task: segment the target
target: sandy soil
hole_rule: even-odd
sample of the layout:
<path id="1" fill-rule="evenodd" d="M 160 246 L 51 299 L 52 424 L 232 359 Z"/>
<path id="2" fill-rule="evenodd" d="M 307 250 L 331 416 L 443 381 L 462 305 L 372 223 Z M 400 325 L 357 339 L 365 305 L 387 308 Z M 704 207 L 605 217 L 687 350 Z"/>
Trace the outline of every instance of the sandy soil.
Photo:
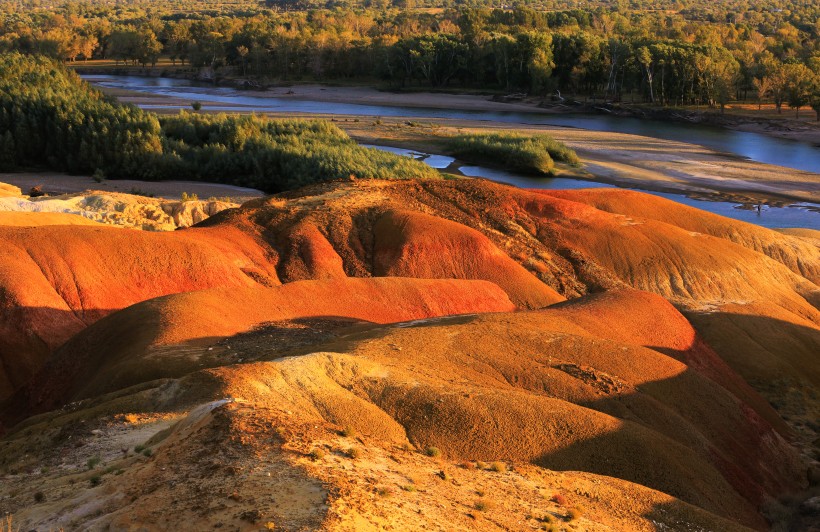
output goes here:
<path id="1" fill-rule="evenodd" d="M 211 197 L 220 198 L 230 198 L 233 203 L 241 203 L 263 195 L 262 191 L 224 184 L 184 181 L 172 181 L 154 182 L 135 180 L 106 180 L 99 184 L 88 176 L 79 176 L 50 172 L 39 172 L 37 173 L 0 173 L 0 182 L 18 186 L 25 195 L 35 186 L 41 186 L 43 191 L 50 195 L 68 194 L 90 190 L 136 194 L 168 199 L 180 199 L 183 192 L 190 194 L 196 194 L 203 200 Z"/>

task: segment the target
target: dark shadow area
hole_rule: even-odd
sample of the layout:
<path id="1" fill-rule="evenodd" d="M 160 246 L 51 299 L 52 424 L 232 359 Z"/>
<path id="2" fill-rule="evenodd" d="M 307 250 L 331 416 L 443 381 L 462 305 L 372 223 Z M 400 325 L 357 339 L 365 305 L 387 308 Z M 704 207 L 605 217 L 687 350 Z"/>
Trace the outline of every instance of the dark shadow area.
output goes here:
<path id="1" fill-rule="evenodd" d="M 795 451 L 754 408 L 738 398 L 737 394 L 692 367 L 668 378 L 633 385 L 593 367 L 584 366 L 590 349 L 625 357 L 620 367 L 634 375 L 638 358 L 658 368 L 646 371 L 663 372 L 676 367 L 661 353 L 640 352 L 600 338 L 563 335 L 576 341 L 555 345 L 555 331 L 539 329 L 538 320 L 515 322 L 531 313 L 506 314 L 497 341 L 467 346 L 457 343 L 448 357 L 469 358 L 476 364 L 462 364 L 425 368 L 442 382 L 419 391 L 402 380 L 414 376 L 414 365 L 424 364 L 424 345 L 388 346 L 377 356 L 386 357 L 404 377 L 387 372 L 383 382 L 369 394 L 357 389 L 350 391 L 377 405 L 403 426 L 414 443 L 439 446 L 446 457 L 467 459 L 528 461 L 550 469 L 583 471 L 618 478 L 656 489 L 716 514 L 759 529 L 767 527 L 759 509 L 771 497 L 804 489 L 806 476 Z M 155 381 L 180 377 L 202 369 L 325 351 L 349 353 L 368 340 L 383 338 L 398 328 L 421 328 L 434 339 L 436 326 L 469 325 L 479 317 L 467 315 L 389 325 L 378 325 L 332 316 L 315 316 L 263 323 L 250 331 L 227 337 L 202 337 L 183 344 L 152 347 L 160 324 L 135 313 L 135 319 L 104 318 L 61 347 L 35 379 L 2 406 L 2 419 L 7 428 L 35 413 L 56 409 L 69 402 Z M 784 326 L 777 321 L 760 318 L 753 325 L 764 331 Z M 566 403 L 575 416 L 554 410 L 559 401 Z M 799 338 L 813 339 L 817 333 L 811 329 L 797 332 Z M 474 381 L 470 372 L 480 371 L 488 380 Z M 363 389 L 375 385 L 360 376 Z M 496 402 L 485 401 L 487 396 L 503 397 Z M 464 394 L 452 382 L 464 383 Z M 610 364 L 599 356 L 599 367 Z M 130 307 L 116 314 L 133 312 Z"/>
<path id="2" fill-rule="evenodd" d="M 797 439 L 810 446 L 814 444 L 815 452 L 820 452 L 817 441 L 820 436 L 820 359 L 820 330 L 788 322 L 757 316 L 722 313 L 705 314 L 686 312 L 686 316 L 701 336 L 714 350 L 718 355 L 758 393 L 765 398 L 796 434 Z"/>

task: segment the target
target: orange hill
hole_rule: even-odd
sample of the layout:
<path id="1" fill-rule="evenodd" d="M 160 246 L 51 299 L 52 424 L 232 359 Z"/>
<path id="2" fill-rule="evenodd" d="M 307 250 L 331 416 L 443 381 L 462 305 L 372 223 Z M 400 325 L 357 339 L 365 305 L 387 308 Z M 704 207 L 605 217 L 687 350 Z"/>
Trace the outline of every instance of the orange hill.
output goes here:
<path id="1" fill-rule="evenodd" d="M 817 243 L 680 207 L 663 199 L 626 191 L 574 191 L 537 193 L 477 180 L 327 183 L 260 200 L 218 214 L 194 228 L 163 234 L 90 226 L 0 227 L 0 397 L 11 395 L 0 414 L 10 432 L 0 463 L 20 464 L 77 429 L 78 420 L 104 424 L 110 415 L 166 413 L 176 419 L 206 402 L 231 397 L 246 407 L 223 405 L 205 422 L 217 443 L 257 430 L 309 431 L 316 438 L 327 438 L 330 427 L 350 425 L 382 451 L 396 445 L 435 446 L 450 460 L 504 460 L 557 469 L 579 469 L 644 485 L 756 529 L 766 527 L 758 509 L 767 498 L 802 487 L 806 475 L 788 438 L 814 439 L 811 423 L 793 423 L 820 411 L 820 401 L 809 393 L 820 385 L 820 326 Z M 161 440 L 199 442 L 187 428 L 166 426 L 156 448 L 169 452 Z M 148 496 L 139 484 L 128 484 L 112 498 Z M 393 326 L 372 325 L 466 313 L 480 314 Z M 759 392 L 793 418 L 788 427 Z M 18 420 L 80 399 L 72 408 Z M 133 506 L 149 526 L 155 518 Z M 177 515 L 157 500 L 163 515 Z M 294 447 L 308 453 L 310 439 Z M 345 497 L 330 494 L 331 506 Z M 321 477 L 332 485 L 341 477 Z"/>

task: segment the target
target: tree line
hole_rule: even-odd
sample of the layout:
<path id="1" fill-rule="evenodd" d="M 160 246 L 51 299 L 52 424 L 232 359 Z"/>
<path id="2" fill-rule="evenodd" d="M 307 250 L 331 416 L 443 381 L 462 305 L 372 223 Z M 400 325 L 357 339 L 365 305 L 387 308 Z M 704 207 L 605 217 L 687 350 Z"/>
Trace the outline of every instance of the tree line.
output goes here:
<path id="1" fill-rule="evenodd" d="M 582 95 L 616 102 L 631 98 L 660 105 L 706 105 L 719 108 L 732 100 L 772 101 L 779 111 L 784 104 L 797 110 L 809 104 L 820 113 L 820 7 L 810 2 L 773 1 L 768 8 L 754 0 L 731 0 L 723 8 L 712 2 L 695 2 L 674 12 L 622 7 L 613 11 L 569 9 L 551 11 L 519 5 L 510 9 L 456 7 L 438 12 L 388 8 L 286 10 L 278 2 L 269 2 L 271 9 L 243 7 L 195 13 L 173 10 L 149 9 L 123 12 L 103 7 L 83 9 L 71 4 L 62 11 L 9 12 L 0 19 L 0 49 L 44 54 L 70 62 L 89 58 L 105 58 L 130 65 L 153 66 L 163 56 L 174 62 L 212 71 L 213 76 L 230 76 L 269 81 L 301 81 L 364 80 L 381 82 L 396 87 L 468 87 L 543 95 Z"/>

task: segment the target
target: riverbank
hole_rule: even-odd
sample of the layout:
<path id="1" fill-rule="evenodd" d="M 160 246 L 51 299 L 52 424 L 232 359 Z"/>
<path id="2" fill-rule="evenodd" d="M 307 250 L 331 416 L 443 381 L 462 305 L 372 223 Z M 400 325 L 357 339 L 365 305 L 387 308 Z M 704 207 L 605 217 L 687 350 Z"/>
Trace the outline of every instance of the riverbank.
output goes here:
<path id="1" fill-rule="evenodd" d="M 373 105 L 398 107 L 447 109 L 480 112 L 523 112 L 550 115 L 583 114 L 603 114 L 644 120 L 698 124 L 738 131 L 749 132 L 806 143 L 820 148 L 820 122 L 793 119 L 778 115 L 776 119 L 751 112 L 737 112 L 744 104 L 737 104 L 735 109 L 730 105 L 724 114 L 714 110 L 696 110 L 685 108 L 656 108 L 641 104 L 606 104 L 588 100 L 582 101 L 567 98 L 562 101 L 554 101 L 540 97 L 511 96 L 480 94 L 468 91 L 448 91 L 386 90 L 360 85 L 328 85 L 312 83 L 289 83 L 278 86 L 262 86 L 240 78 L 203 76 L 202 72 L 190 68 L 156 69 L 136 67 L 80 67 L 74 68 L 78 73 L 88 75 L 116 75 L 154 78 L 165 77 L 213 84 L 213 86 L 240 89 L 249 96 L 269 97 L 340 104 Z M 187 105 L 192 102 L 184 102 L 180 105 Z"/>
<path id="2" fill-rule="evenodd" d="M 444 153 L 443 140 L 452 135 L 467 131 L 510 130 L 549 134 L 575 150 L 582 159 L 583 169 L 562 169 L 562 176 L 624 187 L 681 194 L 718 201 L 730 201 L 750 205 L 760 204 L 781 205 L 804 202 L 820 205 L 820 174 L 765 164 L 712 150 L 698 145 L 631 134 L 510 122 L 404 116 L 384 117 L 270 111 L 261 112 L 252 107 L 233 104 L 203 102 L 203 112 L 226 109 L 232 112 L 254 112 L 272 117 L 322 118 L 333 121 L 360 143 L 410 148 L 429 153 Z M 271 95 L 310 100 L 318 94 L 349 103 L 377 103 L 370 98 L 385 98 L 386 94 L 373 90 L 363 91 L 359 89 L 337 90 L 316 86 L 306 86 L 288 96 L 286 89 L 278 89 Z M 125 101 L 145 107 L 157 112 L 173 112 L 191 103 L 174 96 L 161 93 L 150 93 L 103 87 L 105 91 Z M 436 99 L 427 101 L 447 108 L 448 100 L 457 96 L 437 94 Z M 351 100 L 351 94 L 357 95 L 360 100 Z"/>
<path id="3" fill-rule="evenodd" d="M 750 205 L 763 204 L 783 206 L 799 202 L 810 203 L 820 207 L 820 175 L 808 172 L 759 163 L 717 152 L 697 145 L 620 133 L 520 124 L 511 125 L 462 120 L 408 120 L 382 119 L 377 122 L 371 119 L 327 116 L 360 143 L 408 148 L 428 153 L 444 153 L 445 138 L 458 133 L 513 129 L 519 132 L 546 133 L 575 150 L 582 161 L 581 169 L 558 164 L 556 176 L 652 191 L 681 194 L 700 199 L 733 202 Z"/>

